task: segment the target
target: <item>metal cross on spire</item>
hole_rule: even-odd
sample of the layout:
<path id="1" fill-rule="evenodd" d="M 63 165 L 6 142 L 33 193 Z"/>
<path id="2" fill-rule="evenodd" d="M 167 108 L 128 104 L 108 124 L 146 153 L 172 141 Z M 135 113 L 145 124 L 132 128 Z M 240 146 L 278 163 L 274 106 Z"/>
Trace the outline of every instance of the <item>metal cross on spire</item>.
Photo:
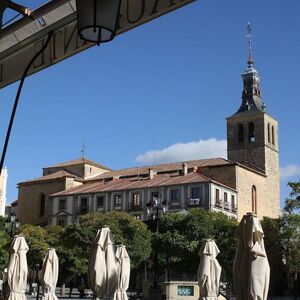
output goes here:
<path id="1" fill-rule="evenodd" d="M 252 53 L 253 37 L 252 30 L 250 22 L 249 21 L 247 25 L 246 29 L 247 27 L 247 32 L 246 36 L 248 40 L 248 65 L 250 68 L 253 64 L 254 63 Z"/>

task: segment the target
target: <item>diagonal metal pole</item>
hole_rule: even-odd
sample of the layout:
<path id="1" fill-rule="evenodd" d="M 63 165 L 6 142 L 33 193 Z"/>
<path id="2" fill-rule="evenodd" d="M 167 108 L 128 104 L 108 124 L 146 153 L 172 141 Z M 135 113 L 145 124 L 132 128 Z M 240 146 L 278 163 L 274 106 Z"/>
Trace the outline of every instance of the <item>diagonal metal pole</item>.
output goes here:
<path id="1" fill-rule="evenodd" d="M 29 70 L 35 61 L 44 51 L 49 43 L 51 38 L 53 34 L 53 32 L 49 32 L 46 42 L 42 48 L 35 54 L 27 66 L 24 72 L 20 82 L 16 96 L 11 115 L 6 135 L 5 141 L 3 147 L 0 164 L 0 176 L 2 171 L 6 154 L 8 145 L 9 144 L 10 136 L 15 116 L 20 97 L 23 85 Z"/>

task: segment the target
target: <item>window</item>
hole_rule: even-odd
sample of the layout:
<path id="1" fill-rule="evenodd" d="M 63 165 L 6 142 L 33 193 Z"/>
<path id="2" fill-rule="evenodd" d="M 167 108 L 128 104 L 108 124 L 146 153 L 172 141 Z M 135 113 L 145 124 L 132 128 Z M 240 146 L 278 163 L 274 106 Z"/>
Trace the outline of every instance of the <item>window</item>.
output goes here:
<path id="1" fill-rule="evenodd" d="M 219 206 L 221 205 L 220 197 L 220 193 L 219 189 L 215 189 L 215 197 L 216 205 Z"/>
<path id="2" fill-rule="evenodd" d="M 174 190 L 170 190 L 170 200 L 175 202 L 180 200 L 180 191 L 177 189 L 172 189 Z"/>
<path id="3" fill-rule="evenodd" d="M 65 216 L 60 216 L 58 217 L 57 218 L 57 225 L 63 227 L 67 226 L 67 217 Z"/>
<path id="4" fill-rule="evenodd" d="M 268 123 L 268 128 L 267 126 L 268 134 L 268 143 L 271 143 L 271 138 L 270 127 L 270 123 Z"/>
<path id="5" fill-rule="evenodd" d="M 66 208 L 66 199 L 65 198 L 63 199 L 59 199 L 59 210 L 65 210 Z"/>
<path id="6" fill-rule="evenodd" d="M 272 126 L 272 144 L 275 145 L 275 137 L 274 126 Z"/>
<path id="7" fill-rule="evenodd" d="M 255 142 L 255 126 L 253 122 L 249 122 L 248 127 L 248 141 L 251 142 Z"/>
<path id="8" fill-rule="evenodd" d="M 132 196 L 132 206 L 133 208 L 140 207 L 141 203 L 140 197 L 140 193 L 133 193 Z"/>
<path id="9" fill-rule="evenodd" d="M 235 196 L 233 195 L 231 195 L 231 208 L 234 212 L 236 209 L 235 200 Z"/>
<path id="10" fill-rule="evenodd" d="M 114 206 L 121 206 L 122 202 L 122 199 L 121 195 L 114 195 Z"/>
<path id="11" fill-rule="evenodd" d="M 181 194 L 179 189 L 171 189 L 170 192 L 170 205 L 176 207 L 174 206 L 178 206 L 180 203 Z"/>
<path id="12" fill-rule="evenodd" d="M 194 286 L 177 286 L 177 296 L 181 296 L 185 297 L 194 296 Z"/>
<path id="13" fill-rule="evenodd" d="M 159 199 L 159 193 L 157 192 L 152 192 L 151 195 L 152 201 L 156 201 L 156 203 Z"/>
<path id="14" fill-rule="evenodd" d="M 243 143 L 244 141 L 244 128 L 243 124 L 239 124 L 238 127 L 238 143 Z"/>
<path id="15" fill-rule="evenodd" d="M 224 191 L 224 202 L 227 203 L 228 201 L 228 197 L 226 196 L 228 196 L 226 191 L 225 193 Z"/>
<path id="16" fill-rule="evenodd" d="M 40 216 L 43 217 L 45 216 L 45 206 L 46 198 L 45 194 L 41 194 L 40 201 Z"/>
<path id="17" fill-rule="evenodd" d="M 257 193 L 256 188 L 253 184 L 252 189 L 252 210 L 256 215 L 257 213 Z"/>
<path id="18" fill-rule="evenodd" d="M 194 199 L 200 199 L 201 197 L 200 198 L 201 194 L 201 189 L 199 188 L 192 188 L 191 191 L 191 198 Z"/>
<path id="19" fill-rule="evenodd" d="M 80 204 L 80 213 L 83 214 L 88 213 L 88 199 L 87 197 L 83 197 L 82 199 L 81 197 Z"/>
<path id="20" fill-rule="evenodd" d="M 104 206 L 104 196 L 97 196 L 96 199 L 96 209 L 103 208 Z"/>

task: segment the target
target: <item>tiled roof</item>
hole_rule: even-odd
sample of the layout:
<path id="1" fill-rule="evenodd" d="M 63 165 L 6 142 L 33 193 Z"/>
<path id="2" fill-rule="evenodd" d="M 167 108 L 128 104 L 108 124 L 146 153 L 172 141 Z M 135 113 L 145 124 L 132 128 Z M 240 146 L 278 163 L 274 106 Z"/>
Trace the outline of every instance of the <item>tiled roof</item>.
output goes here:
<path id="1" fill-rule="evenodd" d="M 51 166 L 45 167 L 42 169 L 55 168 L 66 167 L 68 166 L 82 164 L 87 164 L 98 167 L 103 169 L 108 170 L 110 171 L 111 169 L 95 162 L 85 158 L 79 158 L 77 159 L 72 160 L 65 162 L 56 164 Z"/>
<path id="2" fill-rule="evenodd" d="M 92 181 L 102 179 L 117 177 L 130 177 L 148 174 L 149 169 L 153 169 L 157 174 L 162 173 L 173 172 L 178 171 L 182 169 L 182 164 L 185 163 L 188 165 L 188 168 L 195 168 L 208 166 L 212 166 L 232 164 L 232 162 L 222 158 L 211 158 L 213 159 L 208 159 L 196 160 L 180 162 L 172 163 L 168 163 L 157 165 L 144 166 L 125 169 L 116 170 L 108 172 L 103 173 L 94 177 L 88 179 L 85 181 Z"/>
<path id="3" fill-rule="evenodd" d="M 129 190 L 136 190 L 146 188 L 178 185 L 194 183 L 210 182 L 214 181 L 212 179 L 198 172 L 191 172 L 184 176 L 182 175 L 167 174 L 155 175 L 153 179 L 146 178 L 127 178 L 110 180 L 110 181 L 99 180 L 95 182 L 86 183 L 80 186 L 68 189 L 68 190 L 56 193 L 50 196 L 64 196 L 82 194 L 91 194 L 95 193 L 116 191 Z"/>
<path id="4" fill-rule="evenodd" d="M 19 183 L 19 185 L 22 184 L 24 184 L 38 182 L 44 181 L 57 179 L 69 177 L 70 178 L 79 178 L 75 175 L 70 173 L 63 170 L 44 176 L 33 179 Z"/>

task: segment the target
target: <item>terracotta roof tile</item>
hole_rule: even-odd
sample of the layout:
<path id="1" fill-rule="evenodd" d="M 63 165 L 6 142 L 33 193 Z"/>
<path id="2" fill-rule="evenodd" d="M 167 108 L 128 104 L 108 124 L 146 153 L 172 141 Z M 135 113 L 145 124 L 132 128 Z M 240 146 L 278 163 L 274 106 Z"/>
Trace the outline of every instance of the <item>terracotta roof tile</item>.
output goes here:
<path id="1" fill-rule="evenodd" d="M 79 181 L 79 178 L 75 175 L 70 173 L 63 170 L 62 170 L 51 174 L 40 177 L 26 181 L 19 183 L 19 185 L 22 184 L 32 183 L 37 182 L 51 180 L 63 178 L 69 177 L 70 178 L 77 178 Z"/>
<path id="2" fill-rule="evenodd" d="M 124 169 L 117 170 L 106 172 L 92 178 L 86 179 L 86 181 L 94 181 L 96 180 L 117 177 L 128 177 L 139 176 L 148 174 L 149 169 L 152 169 L 159 174 L 159 173 L 174 172 L 178 171 L 182 169 L 182 164 L 185 163 L 188 165 L 188 168 L 193 168 L 209 166 L 214 166 L 221 165 L 232 164 L 232 162 L 222 158 L 214 158 L 210 159 L 206 159 L 180 162 L 172 163 L 167 163 L 158 165 L 154 165 Z"/>
<path id="3" fill-rule="evenodd" d="M 171 186 L 192 183 L 209 182 L 213 180 L 198 172 L 191 172 L 184 176 L 183 175 L 165 174 L 155 175 L 153 179 L 126 178 L 107 181 L 103 180 L 99 180 L 95 182 L 86 183 L 82 185 L 77 187 L 71 188 L 66 191 L 59 192 L 50 196 L 65 196 L 81 194 L 90 194 L 95 193 L 115 191 L 132 190 L 136 190 L 151 187 Z"/>
<path id="4" fill-rule="evenodd" d="M 54 168 L 58 168 L 63 167 L 80 164 L 84 164 L 83 163 L 95 166 L 103 169 L 108 170 L 110 171 L 111 169 L 100 164 L 91 160 L 84 158 L 79 158 L 77 159 L 72 160 L 65 162 L 56 164 L 51 166 L 45 167 L 42 169 Z"/>

